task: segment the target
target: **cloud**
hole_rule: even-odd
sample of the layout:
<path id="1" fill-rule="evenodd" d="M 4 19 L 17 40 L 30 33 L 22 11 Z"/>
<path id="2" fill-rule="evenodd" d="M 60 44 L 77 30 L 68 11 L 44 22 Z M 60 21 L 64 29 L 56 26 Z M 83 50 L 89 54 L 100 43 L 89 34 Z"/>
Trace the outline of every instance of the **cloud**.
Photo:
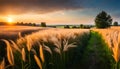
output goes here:
<path id="1" fill-rule="evenodd" d="M 53 12 L 65 10 L 69 10 L 84 9 L 88 9 L 92 8 L 94 10 L 98 9 L 103 10 L 107 11 L 105 10 L 107 10 L 111 12 L 113 12 L 113 10 L 116 11 L 120 11 L 119 8 L 120 4 L 119 3 L 120 1 L 118 0 L 0 0 L 0 15 L 4 15 L 19 14 L 34 13 L 41 14 Z"/>
<path id="2" fill-rule="evenodd" d="M 0 0 L 0 14 L 17 14 L 32 13 L 39 13 L 40 14 L 52 12 L 62 10 L 70 10 L 77 9 L 81 9 L 82 8 L 81 4 L 82 5 L 83 0 Z"/>

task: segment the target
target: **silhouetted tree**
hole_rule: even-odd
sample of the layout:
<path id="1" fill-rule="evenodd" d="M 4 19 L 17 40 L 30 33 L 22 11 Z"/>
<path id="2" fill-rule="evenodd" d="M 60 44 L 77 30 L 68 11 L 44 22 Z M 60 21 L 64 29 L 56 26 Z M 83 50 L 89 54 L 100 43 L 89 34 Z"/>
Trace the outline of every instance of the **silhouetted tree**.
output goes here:
<path id="1" fill-rule="evenodd" d="M 82 24 L 80 24 L 80 28 L 84 28 L 84 25 Z"/>
<path id="2" fill-rule="evenodd" d="M 32 26 L 32 23 L 27 23 L 28 26 Z"/>
<path id="3" fill-rule="evenodd" d="M 103 11 L 97 15 L 95 19 L 95 24 L 97 28 L 105 28 L 110 27 L 112 23 L 112 19 L 110 15 L 109 15 L 104 11 Z"/>
<path id="4" fill-rule="evenodd" d="M 5 22 L 0 22 L 0 25 L 7 25 L 7 23 Z"/>
<path id="5" fill-rule="evenodd" d="M 90 26 L 88 25 L 84 25 L 84 29 L 90 29 Z"/>
<path id="6" fill-rule="evenodd" d="M 21 22 L 21 26 L 22 25 L 25 23 Z"/>
<path id="7" fill-rule="evenodd" d="M 31 25 L 36 26 L 36 24 L 34 23 Z"/>
<path id="8" fill-rule="evenodd" d="M 113 24 L 114 26 L 118 26 L 118 22 L 114 22 Z"/>
<path id="9" fill-rule="evenodd" d="M 46 27 L 46 22 L 41 22 L 41 27 Z"/>
<path id="10" fill-rule="evenodd" d="M 78 28 L 76 26 L 72 26 L 72 28 Z"/>
<path id="11" fill-rule="evenodd" d="M 64 28 L 70 28 L 69 25 L 65 25 L 67 26 L 64 26 Z"/>
<path id="12" fill-rule="evenodd" d="M 15 24 L 19 25 L 21 23 L 18 22 Z"/>

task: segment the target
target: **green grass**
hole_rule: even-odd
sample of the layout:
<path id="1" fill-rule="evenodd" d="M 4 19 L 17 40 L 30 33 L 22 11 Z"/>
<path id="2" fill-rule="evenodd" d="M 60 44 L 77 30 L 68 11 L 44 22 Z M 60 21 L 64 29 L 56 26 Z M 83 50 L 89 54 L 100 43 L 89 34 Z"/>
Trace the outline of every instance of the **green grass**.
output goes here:
<path id="1" fill-rule="evenodd" d="M 112 53 L 109 49 L 107 45 L 103 39 L 102 39 L 101 35 L 100 35 L 96 32 L 91 31 L 91 37 L 87 46 L 84 50 L 83 57 L 81 60 L 82 61 L 81 64 L 82 69 L 113 69 L 114 63 L 114 59 L 112 57 Z"/>

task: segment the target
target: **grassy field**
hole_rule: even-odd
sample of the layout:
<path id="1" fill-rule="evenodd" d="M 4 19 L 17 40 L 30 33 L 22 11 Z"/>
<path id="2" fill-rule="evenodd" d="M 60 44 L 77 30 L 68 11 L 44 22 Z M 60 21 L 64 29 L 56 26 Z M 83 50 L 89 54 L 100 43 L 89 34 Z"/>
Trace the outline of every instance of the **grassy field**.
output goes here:
<path id="1" fill-rule="evenodd" d="M 112 53 L 112 57 L 113 55 L 114 60 L 116 63 L 115 62 L 116 69 L 119 69 L 120 67 L 120 61 L 119 63 L 120 57 L 120 30 L 119 29 L 120 27 L 113 27 L 109 29 L 94 29 L 94 31 L 98 32 L 100 35 L 101 33 L 101 35 L 107 44 L 107 45 L 111 51 Z"/>
<path id="2" fill-rule="evenodd" d="M 119 29 L 115 28 L 117 27 L 111 27 L 113 28 L 105 29 L 68 29 L 46 28 L 35 28 L 36 29 L 34 30 L 39 29 L 39 31 L 33 33 L 25 36 L 21 36 L 21 34 L 19 34 L 19 38 L 16 38 L 18 39 L 14 41 L 12 40 L 8 40 L 2 39 L 1 41 L 5 42 L 6 43 L 6 47 L 4 50 L 2 45 L 1 47 L 0 50 L 1 57 L 0 55 L 0 62 L 1 60 L 0 67 L 3 69 L 119 69 L 120 67 L 120 61 L 119 63 L 120 55 L 120 49 L 119 45 L 120 39 Z M 24 30 L 29 30 L 34 28 L 25 28 L 23 27 L 20 31 L 23 29 Z"/>
<path id="3" fill-rule="evenodd" d="M 38 68 L 43 69 L 62 69 L 69 68 L 69 64 L 70 65 L 74 67 L 76 65 L 77 59 L 79 59 L 80 56 L 77 56 L 81 54 L 81 51 L 89 37 L 89 32 L 91 32 L 87 29 L 82 30 L 78 29 L 49 29 L 47 30 L 40 30 L 39 32 L 33 33 L 24 37 L 21 36 L 20 38 L 15 41 L 17 42 L 15 42 L 11 40 L 7 41 L 8 40 L 1 40 L 4 41 L 6 43 L 7 47 L 6 57 L 7 59 L 6 61 L 9 66 L 10 64 L 10 67 L 4 66 L 9 69 L 10 68 L 24 69 L 29 68 L 27 69 L 31 68 L 34 69 Z"/>
<path id="4" fill-rule="evenodd" d="M 41 27 L 31 27 L 31 26 L 0 26 L 0 57 L 2 57 L 6 55 L 6 51 L 5 50 L 6 50 L 6 46 L 5 43 L 1 39 L 6 39 L 6 40 L 13 40 L 13 41 L 16 41 L 19 38 L 19 36 L 24 36 L 39 31 L 39 30 L 45 30 L 46 28 L 41 28 Z M 1 58 L 0 59 L 1 59 Z"/>
<path id="5" fill-rule="evenodd" d="M 29 34 L 33 32 L 35 32 L 39 30 L 44 30 L 44 28 L 37 27 L 25 26 L 0 26 L 0 39 L 16 39 L 18 36 L 20 32 L 23 37 L 25 34 Z"/>
<path id="6" fill-rule="evenodd" d="M 87 45 L 84 49 L 83 55 L 82 55 L 80 67 L 83 69 L 114 69 L 114 60 L 112 56 L 111 50 L 107 47 L 107 45 L 99 33 L 92 31 L 91 32 L 91 36 Z"/>

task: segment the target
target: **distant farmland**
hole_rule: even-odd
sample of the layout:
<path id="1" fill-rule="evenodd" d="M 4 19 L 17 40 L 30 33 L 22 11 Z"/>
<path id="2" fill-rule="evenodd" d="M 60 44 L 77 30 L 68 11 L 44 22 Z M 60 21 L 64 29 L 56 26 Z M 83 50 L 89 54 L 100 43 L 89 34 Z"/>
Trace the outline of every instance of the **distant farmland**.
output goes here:
<path id="1" fill-rule="evenodd" d="M 35 31 L 46 29 L 44 28 L 38 27 L 24 26 L 0 26 L 0 39 L 16 39 L 17 38 L 19 33 L 23 34 L 21 35 L 23 36 L 27 34 L 29 34 L 33 32 L 37 32 Z"/>

